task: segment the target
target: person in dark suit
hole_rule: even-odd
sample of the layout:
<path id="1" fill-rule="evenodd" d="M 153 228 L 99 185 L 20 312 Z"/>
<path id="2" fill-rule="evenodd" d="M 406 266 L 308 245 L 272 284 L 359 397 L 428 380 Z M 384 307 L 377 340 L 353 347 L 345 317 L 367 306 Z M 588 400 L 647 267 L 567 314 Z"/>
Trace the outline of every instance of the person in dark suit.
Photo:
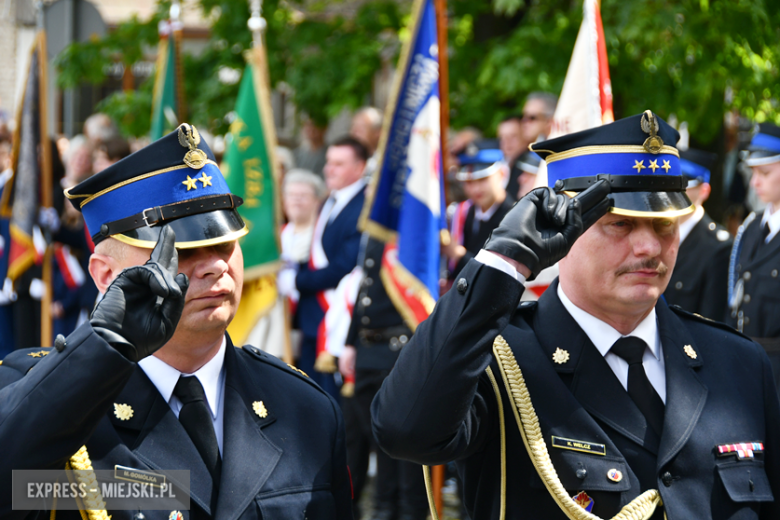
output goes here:
<path id="1" fill-rule="evenodd" d="M 103 296 L 87 322 L 66 338 L 58 335 L 54 348 L 22 349 L 6 357 L 0 366 L 0 443 L 17 447 L 4 457 L 0 475 L 0 515 L 12 515 L 11 480 L 14 469 L 45 469 L 112 470 L 121 465 L 133 473 L 189 470 L 190 510 L 111 509 L 111 497 L 100 497 L 102 487 L 82 502 L 92 518 L 110 516 L 123 519 L 256 518 L 351 518 L 350 484 L 346 463 L 343 421 L 337 404 L 306 376 L 253 346 L 235 348 L 225 331 L 239 304 L 243 275 L 243 257 L 237 240 L 248 232 L 236 209 L 243 201 L 231 194 L 210 150 L 194 128 L 184 123 L 179 129 L 68 190 L 68 196 L 81 211 L 96 247 L 88 268 Z M 56 510 L 56 518 L 86 518 L 86 512 Z M 187 486 L 171 475 L 170 482 L 177 486 Z"/>
<path id="2" fill-rule="evenodd" d="M 451 223 L 451 241 L 443 249 L 443 254 L 447 256 L 451 279 L 455 277 L 471 258 L 478 253 L 493 229 L 498 225 L 516 200 L 504 190 L 503 182 L 508 172 L 506 163 L 502 162 L 502 151 L 497 149 L 474 149 L 472 154 L 467 153 L 459 156 L 460 167 L 455 179 L 463 183 L 463 188 L 468 199 L 456 206 Z"/>
<path id="3" fill-rule="evenodd" d="M 372 404 L 373 428 L 378 444 L 392 456 L 427 465 L 455 460 L 464 483 L 463 499 L 472 518 L 585 518 L 582 508 L 599 518 L 650 518 L 654 519 L 778 519 L 780 486 L 780 408 L 767 357 L 760 346 L 726 326 L 666 305 L 661 298 L 674 266 L 678 241 L 678 217 L 694 210 L 686 195 L 676 148 L 678 133 L 650 111 L 636 116 L 532 146 L 547 162 L 550 188 L 536 188 L 513 207 L 480 252 L 462 271 L 453 289 L 442 297 L 429 318 L 419 326 Z M 519 302 L 524 280 L 559 260 L 560 278 L 536 302 Z"/>
<path id="4" fill-rule="evenodd" d="M 343 279 L 356 267 L 360 242 L 360 233 L 356 227 L 363 207 L 366 182 L 363 175 L 368 157 L 368 153 L 364 145 L 352 137 L 343 137 L 329 146 L 325 168 L 325 182 L 331 192 L 319 214 L 312 241 L 312 253 L 309 262 L 300 264 L 280 276 L 282 287 L 293 286 L 301 294 L 297 309 L 297 317 L 303 336 L 298 366 L 310 375 L 318 384 L 335 398 L 339 399 L 339 384 L 336 379 L 338 352 L 330 352 L 324 349 L 329 332 L 324 319 L 335 290 Z M 295 277 L 292 282 L 283 279 Z"/>
<path id="5" fill-rule="evenodd" d="M 413 333 L 395 306 L 386 289 L 380 274 L 386 243 L 366 235 L 362 266 L 364 274 L 355 304 L 344 353 L 339 360 L 342 375 L 354 377 L 354 393 L 352 398 L 343 400 L 345 420 L 347 424 L 347 440 L 348 460 L 354 485 L 355 501 L 359 498 L 365 482 L 368 454 L 373 444 L 372 440 L 370 406 L 383 381 L 393 368 L 400 352 L 409 341 Z M 428 507 L 421 468 L 416 464 L 393 459 L 380 450 L 376 450 L 377 464 L 371 520 L 422 520 L 427 518 Z"/>
<path id="6" fill-rule="evenodd" d="M 677 305 L 690 312 L 698 314 L 717 321 L 723 320 L 728 298 L 728 270 L 732 241 L 730 234 L 724 227 L 714 222 L 705 211 L 703 205 L 711 193 L 710 178 L 710 169 L 716 155 L 699 150 L 689 149 L 682 152 L 680 161 L 682 173 L 688 184 L 686 192 L 690 200 L 694 203 L 695 211 L 691 214 L 680 217 L 680 246 L 675 267 L 664 295 L 667 303 Z"/>
<path id="7" fill-rule="evenodd" d="M 766 204 L 762 216 L 752 212 L 740 227 L 733 249 L 729 278 L 732 285 L 728 322 L 763 346 L 772 361 L 775 383 L 780 386 L 780 241 L 777 234 L 780 230 L 780 141 L 780 127 L 769 123 L 761 123 L 752 139 L 746 164 L 752 168 L 751 184 L 760 200 Z"/>

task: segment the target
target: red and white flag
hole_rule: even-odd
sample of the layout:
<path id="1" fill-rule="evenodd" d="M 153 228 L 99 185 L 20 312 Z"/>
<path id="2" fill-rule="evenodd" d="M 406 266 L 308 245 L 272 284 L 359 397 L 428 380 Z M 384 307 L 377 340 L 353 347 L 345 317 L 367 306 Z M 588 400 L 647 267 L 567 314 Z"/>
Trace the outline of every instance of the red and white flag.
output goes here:
<path id="1" fill-rule="evenodd" d="M 583 18 L 554 117 L 550 138 L 584 130 L 615 121 L 612 106 L 612 93 L 604 34 L 600 12 L 600 0 L 585 0 L 583 7 Z"/>

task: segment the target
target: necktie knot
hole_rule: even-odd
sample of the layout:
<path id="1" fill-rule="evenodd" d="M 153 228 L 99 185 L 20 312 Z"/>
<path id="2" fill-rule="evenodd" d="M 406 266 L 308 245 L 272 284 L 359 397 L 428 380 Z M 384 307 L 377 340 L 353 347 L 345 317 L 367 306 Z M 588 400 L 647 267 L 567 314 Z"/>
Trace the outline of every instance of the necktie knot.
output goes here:
<path id="1" fill-rule="evenodd" d="M 628 362 L 629 366 L 642 363 L 644 352 L 647 345 L 642 339 L 631 336 L 619 338 L 611 348 L 611 351 L 623 359 Z"/>
<path id="2" fill-rule="evenodd" d="M 181 375 L 172 393 L 183 403 L 181 404 L 184 405 L 199 401 L 205 401 L 205 392 L 202 385 L 197 377 L 193 376 L 187 377 Z"/>

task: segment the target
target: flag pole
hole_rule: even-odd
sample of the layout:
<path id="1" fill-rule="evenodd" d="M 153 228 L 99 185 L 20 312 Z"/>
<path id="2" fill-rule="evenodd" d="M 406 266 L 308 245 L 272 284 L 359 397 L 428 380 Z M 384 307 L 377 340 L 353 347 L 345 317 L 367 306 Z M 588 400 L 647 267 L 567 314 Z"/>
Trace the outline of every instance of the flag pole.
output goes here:
<path id="1" fill-rule="evenodd" d="M 53 207 L 53 191 L 51 145 L 48 132 L 47 89 L 47 46 L 43 15 L 43 2 L 37 2 L 37 17 L 39 65 L 39 121 L 41 168 L 41 205 L 48 210 Z M 50 232 L 46 231 L 47 244 L 43 258 L 42 275 L 45 289 L 41 304 L 41 346 L 51 346 L 53 334 L 53 319 L 51 311 L 53 300 L 52 268 L 53 246 Z"/>
<path id="2" fill-rule="evenodd" d="M 280 177 L 277 166 L 276 151 L 276 136 L 270 101 L 270 80 L 267 60 L 263 37 L 267 24 L 266 20 L 262 17 L 262 0 L 250 0 L 250 9 L 251 15 L 247 24 L 253 36 L 252 65 L 257 80 L 256 87 L 260 93 L 257 100 L 260 107 L 261 120 L 266 131 L 267 152 L 271 162 L 269 166 L 274 182 L 274 207 L 275 225 L 274 233 L 278 250 L 281 251 L 280 225 L 282 221 Z M 282 297 L 282 304 L 284 320 L 284 329 L 283 334 L 284 342 L 282 360 L 290 365 L 294 363 L 291 339 L 291 328 L 292 320 L 289 302 L 286 297 Z"/>
<path id="3" fill-rule="evenodd" d="M 439 73 L 440 123 L 442 181 L 445 195 L 445 205 L 449 204 L 448 197 L 448 184 L 447 175 L 449 166 L 447 162 L 448 156 L 449 103 L 448 59 L 447 8 L 446 0 L 435 0 L 435 6 L 437 26 Z M 445 478 L 445 468 L 442 464 L 432 468 L 433 499 L 439 518 L 444 518 L 442 490 Z M 443 243 L 449 242 L 449 234 L 443 230 L 441 239 Z"/>

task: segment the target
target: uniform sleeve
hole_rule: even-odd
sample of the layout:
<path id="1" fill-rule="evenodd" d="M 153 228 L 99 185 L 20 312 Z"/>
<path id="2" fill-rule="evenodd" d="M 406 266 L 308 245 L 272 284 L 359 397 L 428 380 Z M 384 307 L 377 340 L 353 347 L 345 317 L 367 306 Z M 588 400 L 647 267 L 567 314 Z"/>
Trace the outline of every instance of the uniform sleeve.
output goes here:
<path id="1" fill-rule="evenodd" d="M 493 340 L 507 325 L 520 299 L 524 287 L 503 272 L 473 260 L 459 274 L 469 284 L 463 292 L 454 288 L 441 298 L 430 317 L 419 325 L 409 344 L 403 349 L 393 370 L 385 380 L 371 406 L 373 431 L 379 446 L 391 456 L 423 464 L 438 464 L 461 458 L 481 448 L 491 424 L 491 404 L 496 400 L 483 373 L 491 361 Z"/>
<path id="2" fill-rule="evenodd" d="M 0 384 L 6 385 L 0 389 L 0 445 L 15 447 L 5 451 L 0 468 L 0 489 L 11 489 L 11 469 L 45 469 L 62 468 L 66 460 L 84 445 L 132 374 L 135 364 L 129 361 L 94 332 L 87 322 L 68 337 L 65 349 L 61 353 L 53 349 L 24 375 L 0 377 Z M 0 512 L 10 507 L 4 497 L 0 499 Z M 9 368 L 1 367 L 6 374 Z"/>
<path id="3" fill-rule="evenodd" d="M 350 232 L 343 240 L 337 254 L 331 260 L 329 257 L 329 265 L 322 269 L 310 270 L 308 264 L 300 264 L 300 268 L 296 278 L 296 287 L 302 295 L 314 293 L 336 287 L 344 276 L 350 273 L 356 265 L 359 251 L 361 234 L 355 228 L 354 232 Z"/>
<path id="4" fill-rule="evenodd" d="M 351 477 L 349 473 L 346 456 L 345 426 L 341 411 L 337 404 L 331 399 L 337 420 L 337 434 L 333 454 L 333 468 L 334 470 L 332 491 L 334 496 L 336 507 L 336 518 L 349 520 L 353 518 L 352 487 Z"/>

